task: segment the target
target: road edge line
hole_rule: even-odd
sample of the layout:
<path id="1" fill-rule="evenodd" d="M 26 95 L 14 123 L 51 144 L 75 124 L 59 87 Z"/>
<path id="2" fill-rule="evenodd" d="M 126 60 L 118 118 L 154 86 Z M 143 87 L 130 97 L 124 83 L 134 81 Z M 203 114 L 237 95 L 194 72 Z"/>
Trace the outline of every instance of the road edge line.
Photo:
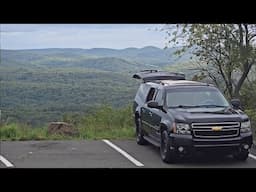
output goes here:
<path id="1" fill-rule="evenodd" d="M 4 157 L 1 155 L 0 156 L 0 160 L 3 164 L 4 163 L 5 166 L 8 167 L 13 167 L 15 166 Z"/>
<path id="2" fill-rule="evenodd" d="M 141 167 L 145 165 L 143 164 L 134 158 L 126 152 L 114 144 L 108 140 L 106 139 L 101 140 L 111 147 L 121 154 L 134 164 L 139 167 Z"/>
<path id="3" fill-rule="evenodd" d="M 256 156 L 250 153 L 249 156 L 250 157 L 255 160 L 256 160 Z"/>

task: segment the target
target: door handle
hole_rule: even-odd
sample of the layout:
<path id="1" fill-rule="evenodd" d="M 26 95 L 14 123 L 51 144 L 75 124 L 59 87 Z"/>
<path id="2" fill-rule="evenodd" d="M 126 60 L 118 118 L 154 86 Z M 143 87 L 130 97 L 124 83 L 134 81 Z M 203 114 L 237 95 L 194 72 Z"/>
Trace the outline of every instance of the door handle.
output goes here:
<path id="1" fill-rule="evenodd" d="M 152 112 L 149 112 L 149 114 L 152 118 L 153 113 L 152 115 Z"/>

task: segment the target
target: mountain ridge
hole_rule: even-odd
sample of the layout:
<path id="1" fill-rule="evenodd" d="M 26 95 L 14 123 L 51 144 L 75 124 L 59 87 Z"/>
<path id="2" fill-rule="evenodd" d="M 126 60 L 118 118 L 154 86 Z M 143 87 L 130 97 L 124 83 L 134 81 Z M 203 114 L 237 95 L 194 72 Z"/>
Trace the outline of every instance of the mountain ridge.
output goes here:
<path id="1" fill-rule="evenodd" d="M 136 92 L 139 82 L 132 78 L 134 72 L 147 69 L 155 69 L 162 70 L 167 66 L 175 64 L 178 57 L 173 55 L 175 48 L 165 50 L 155 47 L 147 46 L 143 48 L 128 48 L 120 50 L 100 48 L 92 49 L 56 48 L 24 50 L 0 50 L 1 59 L 0 68 L 0 95 L 1 99 L 0 108 L 2 111 L 2 119 L 8 122 L 13 122 L 17 121 L 25 123 L 30 123 L 34 126 L 44 124 L 48 122 L 61 120 L 64 114 L 86 114 L 90 110 L 102 104 L 108 104 L 117 107 L 125 106 L 131 103 Z"/>
<path id="2" fill-rule="evenodd" d="M 24 60 L 24 62 L 34 60 L 40 60 L 43 56 L 46 59 L 52 57 L 58 59 L 58 57 L 66 58 L 70 59 L 72 58 L 85 60 L 87 59 L 110 58 L 117 58 L 125 60 L 132 63 L 136 64 L 146 65 L 150 65 L 158 67 L 163 67 L 163 66 L 172 64 L 178 61 L 181 62 L 181 60 L 187 59 L 188 53 L 185 53 L 183 57 L 180 58 L 172 53 L 179 48 L 161 49 L 157 47 L 151 46 L 147 46 L 142 48 L 136 48 L 130 47 L 123 49 L 98 48 L 87 49 L 75 48 L 57 48 L 35 49 L 27 49 L 17 50 L 1 49 L 1 57 L 4 62 L 6 58 L 9 62 L 13 61 L 18 62 Z M 17 60 L 15 61 L 15 57 Z"/>

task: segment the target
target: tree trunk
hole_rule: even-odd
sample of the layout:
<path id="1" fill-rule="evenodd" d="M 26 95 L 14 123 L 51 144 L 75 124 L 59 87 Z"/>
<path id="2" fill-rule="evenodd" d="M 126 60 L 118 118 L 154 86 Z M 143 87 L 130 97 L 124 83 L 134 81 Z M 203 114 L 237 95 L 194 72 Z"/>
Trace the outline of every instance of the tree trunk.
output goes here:
<path id="1" fill-rule="evenodd" d="M 249 72 L 253 64 L 253 63 L 248 64 L 248 60 L 247 62 L 244 66 L 244 71 L 236 86 L 235 87 L 234 96 L 235 98 L 239 98 L 240 96 L 239 92 Z"/>

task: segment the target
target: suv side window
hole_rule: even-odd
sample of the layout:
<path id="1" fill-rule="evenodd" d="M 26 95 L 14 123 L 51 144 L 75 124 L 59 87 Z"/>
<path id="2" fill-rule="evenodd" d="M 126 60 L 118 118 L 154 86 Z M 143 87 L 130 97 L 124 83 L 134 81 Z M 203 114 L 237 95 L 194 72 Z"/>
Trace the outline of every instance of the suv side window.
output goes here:
<path id="1" fill-rule="evenodd" d="M 158 102 L 159 105 L 163 105 L 163 92 L 160 88 L 157 92 L 157 95 L 155 97 L 155 101 Z"/>
<path id="2" fill-rule="evenodd" d="M 144 103 L 146 99 L 148 91 L 149 91 L 149 87 L 144 84 L 141 84 L 137 93 L 136 96 L 135 100 L 139 100 Z"/>
<path id="3" fill-rule="evenodd" d="M 153 100 L 156 90 L 155 88 L 150 88 L 149 92 L 146 99 L 146 102 Z"/>

